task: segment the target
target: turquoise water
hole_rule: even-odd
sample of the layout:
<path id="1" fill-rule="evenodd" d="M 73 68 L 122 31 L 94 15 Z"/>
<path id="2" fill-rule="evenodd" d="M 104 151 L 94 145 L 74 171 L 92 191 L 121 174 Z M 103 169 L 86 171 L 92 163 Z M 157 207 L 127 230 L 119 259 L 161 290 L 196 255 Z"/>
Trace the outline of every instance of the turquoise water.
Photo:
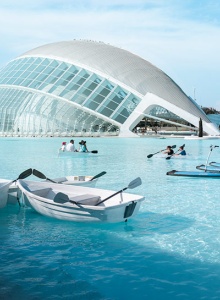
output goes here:
<path id="1" fill-rule="evenodd" d="M 220 183 L 219 179 L 201 179 L 166 176 L 166 172 L 172 170 L 195 170 L 196 165 L 205 164 L 211 144 L 220 145 L 218 140 L 207 141 L 186 140 L 174 138 L 166 139 L 147 138 L 133 139 L 101 138 L 88 138 L 87 142 L 89 150 L 98 150 L 99 154 L 70 158 L 57 158 L 57 150 L 63 141 L 69 141 L 65 138 L 26 138 L 1 138 L 0 143 L 1 163 L 0 178 L 16 179 L 21 172 L 29 168 L 36 168 L 50 178 L 59 177 L 66 175 L 95 175 L 105 170 L 107 174 L 99 179 L 96 187 L 118 190 L 127 186 L 129 182 L 140 175 L 143 184 L 130 192 L 144 195 L 146 199 L 138 215 L 126 223 L 86 225 L 56 220 L 42 216 L 30 209 L 21 208 L 17 205 L 9 205 L 0 211 L 0 299 L 98 299 L 128 299 L 220 299 L 220 203 L 219 199 Z M 170 144 L 179 146 L 186 143 L 186 151 L 191 154 L 185 159 L 146 158 L 148 154 L 156 152 Z M 214 149 L 209 161 L 220 161 L 220 149 Z M 81 140 L 75 139 L 76 144 Z"/>

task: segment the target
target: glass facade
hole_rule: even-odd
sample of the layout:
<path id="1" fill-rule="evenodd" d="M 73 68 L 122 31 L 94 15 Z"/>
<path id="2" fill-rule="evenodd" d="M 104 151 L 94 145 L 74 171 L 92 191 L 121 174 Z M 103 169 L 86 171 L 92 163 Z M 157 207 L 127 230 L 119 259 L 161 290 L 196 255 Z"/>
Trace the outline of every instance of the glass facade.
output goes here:
<path id="1" fill-rule="evenodd" d="M 89 135 L 93 136 L 95 133 L 118 134 L 120 129 L 120 125 L 123 124 L 134 110 L 141 100 L 133 94 L 117 85 L 109 80 L 87 70 L 62 61 L 38 57 L 27 57 L 25 58 L 19 58 L 11 62 L 0 71 L 0 132 L 3 134 L 12 133 L 22 135 Z"/>
<path id="2" fill-rule="evenodd" d="M 151 115 L 153 117 L 157 117 L 165 120 L 178 121 L 179 123 L 184 122 L 186 123 L 186 121 L 185 121 L 181 118 L 175 114 L 160 106 L 156 106 L 150 110 L 149 115 Z"/>

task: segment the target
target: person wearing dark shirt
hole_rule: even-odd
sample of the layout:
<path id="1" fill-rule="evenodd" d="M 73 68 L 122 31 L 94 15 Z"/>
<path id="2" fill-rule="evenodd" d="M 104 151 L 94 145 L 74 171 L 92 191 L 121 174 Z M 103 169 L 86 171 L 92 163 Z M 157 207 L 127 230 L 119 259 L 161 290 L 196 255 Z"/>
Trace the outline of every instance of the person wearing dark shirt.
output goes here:
<path id="1" fill-rule="evenodd" d="M 174 152 L 171 146 L 167 146 L 166 150 L 162 153 L 169 155 L 173 155 L 174 153 Z"/>

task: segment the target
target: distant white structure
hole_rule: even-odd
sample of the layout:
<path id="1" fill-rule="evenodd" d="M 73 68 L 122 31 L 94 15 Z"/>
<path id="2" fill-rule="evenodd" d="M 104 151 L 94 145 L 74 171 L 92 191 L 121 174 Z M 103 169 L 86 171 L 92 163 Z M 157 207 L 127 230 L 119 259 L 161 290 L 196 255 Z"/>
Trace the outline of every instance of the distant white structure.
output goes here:
<path id="1" fill-rule="evenodd" d="M 198 127 L 199 119 L 202 118 L 204 131 L 211 135 L 219 135 L 219 130 L 209 119 L 195 101 L 188 97 L 170 77 L 147 61 L 125 50 L 99 42 L 77 40 L 48 44 L 29 51 L 11 61 L 0 70 L 0 134 L 39 135 L 50 135 L 54 136 L 67 135 L 85 135 L 89 136 L 104 135 L 135 136 L 132 131 L 141 119 L 145 116 L 166 121 L 171 114 L 177 118 L 182 119 Z"/>
<path id="2" fill-rule="evenodd" d="M 217 126 L 218 128 L 220 125 L 220 114 L 209 114 L 207 115 L 211 122 Z"/>

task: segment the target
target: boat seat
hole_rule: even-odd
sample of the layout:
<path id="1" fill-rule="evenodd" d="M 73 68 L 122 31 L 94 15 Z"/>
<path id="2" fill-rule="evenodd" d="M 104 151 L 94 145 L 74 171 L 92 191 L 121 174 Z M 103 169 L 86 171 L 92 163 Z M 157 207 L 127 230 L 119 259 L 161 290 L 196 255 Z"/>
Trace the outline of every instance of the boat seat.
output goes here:
<path id="1" fill-rule="evenodd" d="M 30 189 L 31 192 L 38 196 L 43 197 L 47 197 L 48 193 L 53 189 L 49 188 L 42 188 L 38 189 L 34 188 L 36 189 Z"/>
<path id="2" fill-rule="evenodd" d="M 101 200 L 100 196 L 89 194 L 81 194 L 83 195 L 73 196 L 69 196 L 69 201 L 72 202 L 79 204 L 88 205 L 95 205 Z"/>

